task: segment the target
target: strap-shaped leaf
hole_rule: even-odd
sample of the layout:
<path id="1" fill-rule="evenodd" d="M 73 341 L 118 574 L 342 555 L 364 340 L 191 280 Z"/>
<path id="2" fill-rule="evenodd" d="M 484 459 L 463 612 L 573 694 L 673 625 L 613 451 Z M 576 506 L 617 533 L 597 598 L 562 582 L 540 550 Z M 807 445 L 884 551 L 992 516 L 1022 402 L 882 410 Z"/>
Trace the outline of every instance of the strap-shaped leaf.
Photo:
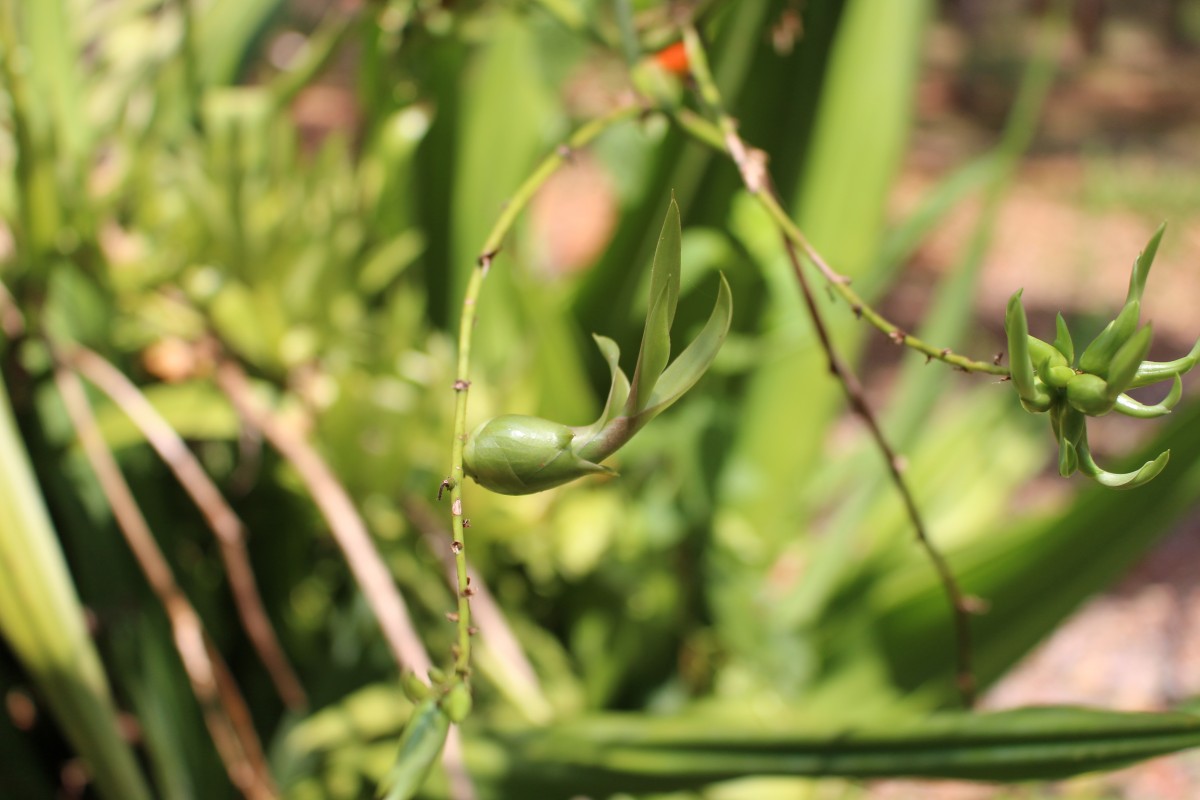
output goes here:
<path id="1" fill-rule="evenodd" d="M 645 408 L 639 414 L 636 423 L 639 426 L 671 405 L 696 383 L 712 363 L 727 335 L 732 320 L 732 302 L 731 293 L 725 277 L 721 273 L 718 296 L 708 320 L 700 333 L 663 373 Z"/>
<path id="2" fill-rule="evenodd" d="M 681 253 L 681 229 L 678 205 L 672 197 L 656 249 L 651 274 L 650 301 L 645 325 L 625 413 L 631 416 L 644 408 L 670 356 L 670 328 L 673 322 L 680 289 Z"/>
<path id="3" fill-rule="evenodd" d="M 541 797 L 602 796 L 619 793 L 684 791 L 716 781 L 761 775 L 872 777 L 918 776 L 1011 782 L 1064 777 L 1104 769 L 1200 745 L 1200 718 L 1190 713 L 1127 713 L 1092 709 L 1042 707 L 991 713 L 947 712 L 912 721 L 889 719 L 874 723 L 834 727 L 789 719 L 786 710 L 773 715 L 721 715 L 655 719 L 613 715 L 578 720 L 507 737 L 508 762 L 499 761 L 498 781 L 505 796 Z"/>
<path id="4" fill-rule="evenodd" d="M 1136 259 L 1132 269 L 1129 288 L 1127 296 L 1127 302 L 1131 300 L 1140 300 L 1143 294 L 1148 275 L 1166 226 L 1166 222 L 1163 222 L 1153 235 L 1143 250 Z"/>

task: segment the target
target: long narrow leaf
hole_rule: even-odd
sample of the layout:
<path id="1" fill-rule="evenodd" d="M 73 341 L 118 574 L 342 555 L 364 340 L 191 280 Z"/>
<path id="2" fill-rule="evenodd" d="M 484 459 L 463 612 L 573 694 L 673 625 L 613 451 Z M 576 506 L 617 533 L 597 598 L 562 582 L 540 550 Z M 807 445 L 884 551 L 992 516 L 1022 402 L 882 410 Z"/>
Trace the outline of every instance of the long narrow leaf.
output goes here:
<path id="1" fill-rule="evenodd" d="M 787 720 L 707 717 L 650 720 L 615 716 L 586 719 L 510 739 L 508 770 L 500 778 L 499 795 L 551 798 L 624 792 L 686 790 L 717 781 L 758 775 L 867 777 L 914 776 L 1000 781 L 1060 778 L 1200 746 L 1200 717 L 1189 713 L 1124 713 L 1081 708 L 1029 708 L 991 714 L 949 713 L 903 723 L 835 730 Z"/>
<path id="2" fill-rule="evenodd" d="M 130 749 L 121 734 L 107 680 L 97 652 L 86 630 L 83 612 L 9 407 L 6 391 L 0 383 L 0 632 L 41 690 L 67 738 L 87 762 L 96 785 L 105 797 L 138 799 L 151 797 Z"/>

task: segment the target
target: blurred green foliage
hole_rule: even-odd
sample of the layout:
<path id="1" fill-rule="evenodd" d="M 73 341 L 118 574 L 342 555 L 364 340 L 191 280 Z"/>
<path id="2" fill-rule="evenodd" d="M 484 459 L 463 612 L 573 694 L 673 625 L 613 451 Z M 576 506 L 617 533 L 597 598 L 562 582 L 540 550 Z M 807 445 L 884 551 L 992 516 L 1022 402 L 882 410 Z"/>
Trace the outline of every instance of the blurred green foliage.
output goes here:
<path id="1" fill-rule="evenodd" d="M 28 691 L 55 714 L 28 736 L 0 719 L 6 783 L 29 797 L 51 795 L 71 751 L 87 756 L 98 792 L 111 797 L 233 797 L 158 608 L 119 535 L 53 388 L 48 340 L 86 344 L 122 368 L 193 448 L 243 517 L 267 609 L 313 703 L 307 715 L 284 711 L 240 629 L 212 535 L 166 469 L 107 397 L 92 396 L 102 428 L 182 584 L 243 688 L 282 790 L 294 798 L 367 798 L 390 765 L 410 709 L 374 620 L 291 465 L 250 437 L 212 379 L 206 354 L 213 339 L 255 375 L 257 389 L 304 428 L 359 507 L 436 660 L 447 661 L 454 632 L 443 616 L 455 603 L 420 520 L 450 518 L 434 499 L 450 459 L 454 326 L 466 278 L 504 201 L 542 155 L 626 92 L 624 57 L 673 36 L 663 3 L 378 1 L 313 17 L 308 4 L 266 0 L 1 0 L 0 216 L 5 222 L 0 278 L 10 297 L 0 360 L 19 435 L 0 428 L 0 691 Z M 671 191 L 683 212 L 683 275 L 676 326 L 684 342 L 704 323 L 722 270 L 736 297 L 730 338 L 703 382 L 621 451 L 618 479 L 592 479 L 535 496 L 498 497 L 469 484 L 470 554 L 533 665 L 541 687 L 520 686 L 505 653 L 482 642 L 476 659 L 475 712 L 464 725 L 471 767 L 487 796 L 689 789 L 711 780 L 761 773 L 873 775 L 921 771 L 885 747 L 883 766 L 812 767 L 779 753 L 829 753 L 851 728 L 902 729 L 937 753 L 946 739 L 1035 734 L 969 714 L 922 728 L 926 713 L 954 704 L 952 627 L 941 589 L 865 436 L 830 433 L 843 411 L 768 218 L 741 191 L 735 168 L 654 115 L 608 132 L 590 151 L 611 181 L 616 223 L 599 258 L 572 274 L 539 267 L 533 226 L 520 224 L 496 261 L 481 301 L 468 426 L 502 413 L 527 413 L 580 425 L 600 412 L 609 374 L 589 337 L 597 332 L 636 352 L 649 263 Z M 981 190 L 1002 192 L 1037 119 L 1027 112 L 996 152 L 946 180 L 911 219 L 889 220 L 886 204 L 909 137 L 920 57 L 934 3 L 808 0 L 799 38 L 778 38 L 797 4 L 786 0 L 699 3 L 718 82 L 747 141 L 768 151 L 779 193 L 817 247 L 871 297 L 881 297 L 905 260 L 948 210 Z M 978 677 L 990 684 L 1090 595 L 1112 582 L 1200 497 L 1200 405 L 1184 404 L 1160 433 L 1175 453 L 1169 470 L 1131 496 L 1089 488 L 1051 508 L 1014 516 L 1013 495 L 1046 467 L 1052 451 L 1006 390 L 987 380 L 950 376 L 909 353 L 886 427 L 908 454 L 909 476 L 934 537 L 966 587 L 991 607 L 974 621 Z M 1142 722 L 1114 715 L 1057 718 L 1041 736 L 1062 744 L 1062 763 L 926 769 L 922 774 L 1028 778 L 1104 767 L 1198 743 L 1194 717 L 1153 718 L 1157 745 L 1089 755 L 1070 749 L 1089 734 L 1121 742 Z M 970 328 L 969 309 L 992 218 L 985 214 L 962 271 L 933 297 L 935 339 L 962 352 L 996 352 L 997 332 Z M 668 713 L 710 732 L 799 717 L 796 729 L 720 765 L 688 736 L 640 723 Z M 862 351 L 867 331 L 829 298 L 834 334 L 851 354 Z M 117 734 L 116 707 L 133 713 L 141 733 L 131 748 Z M 324 102 L 338 119 L 313 125 L 302 112 Z M 76 667 L 75 681 L 49 675 L 51 657 Z M 634 751 L 604 756 L 614 735 Z M 427 791 L 448 791 L 437 769 Z M 17 596 L 16 574 L 37 587 Z"/>

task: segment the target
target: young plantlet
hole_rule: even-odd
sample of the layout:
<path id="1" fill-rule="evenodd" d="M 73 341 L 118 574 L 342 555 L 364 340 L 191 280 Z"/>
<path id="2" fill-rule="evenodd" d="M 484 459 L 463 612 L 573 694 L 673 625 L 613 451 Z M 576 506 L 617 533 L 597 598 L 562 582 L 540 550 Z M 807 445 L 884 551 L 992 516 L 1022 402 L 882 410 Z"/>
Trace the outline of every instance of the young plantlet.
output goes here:
<path id="1" fill-rule="evenodd" d="M 1025 409 L 1031 413 L 1049 412 L 1053 432 L 1060 449 L 1059 469 L 1064 478 L 1079 470 L 1101 484 L 1116 488 L 1132 488 L 1148 482 L 1160 473 L 1169 461 L 1169 450 L 1131 473 L 1110 473 L 1096 465 L 1088 443 L 1085 419 L 1089 416 L 1101 416 L 1113 411 L 1141 419 L 1168 415 L 1183 394 L 1181 376 L 1200 362 L 1200 340 L 1184 358 L 1168 362 L 1145 362 L 1153 336 L 1150 324 L 1139 328 L 1140 305 L 1149 271 L 1166 225 L 1160 226 L 1133 265 L 1126 302 L 1118 316 L 1083 350 L 1076 368 L 1074 341 L 1061 314 L 1056 318 L 1056 334 L 1053 345 L 1030 335 L 1019 289 L 1009 300 L 1005 320 L 1010 356 L 1012 382 Z M 1124 393 L 1129 389 L 1148 385 L 1171 379 L 1172 387 L 1165 399 L 1154 405 L 1142 404 Z"/>
<path id="2" fill-rule="evenodd" d="M 464 449 L 464 470 L 482 486 L 497 493 L 515 495 L 537 493 L 590 474 L 614 472 L 600 463 L 631 439 L 634 434 L 691 388 L 710 366 L 726 336 L 732 316 L 730 288 L 722 274 L 714 310 L 697 338 L 670 364 L 670 333 L 680 292 L 681 233 L 678 206 L 672 198 L 652 266 L 650 303 L 632 382 L 619 367 L 619 347 L 609 338 L 594 336 L 611 372 L 611 386 L 605 407 L 599 418 L 589 426 L 573 427 L 532 416 L 503 415 L 484 422 L 470 435 Z"/>

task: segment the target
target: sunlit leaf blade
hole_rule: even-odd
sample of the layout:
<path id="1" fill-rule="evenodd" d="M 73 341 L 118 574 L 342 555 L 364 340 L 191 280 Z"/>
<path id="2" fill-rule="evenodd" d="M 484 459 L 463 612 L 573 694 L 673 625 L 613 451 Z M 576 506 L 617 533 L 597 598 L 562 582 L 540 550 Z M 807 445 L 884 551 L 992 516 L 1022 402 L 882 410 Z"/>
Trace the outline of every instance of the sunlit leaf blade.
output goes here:
<path id="1" fill-rule="evenodd" d="M 1200 717 L 1187 713 L 1126 713 L 1077 708 L 1029 708 L 990 714 L 960 712 L 939 714 L 922 720 L 836 730 L 766 718 L 746 719 L 598 717 L 545 729 L 516 739 L 500 793 L 514 796 L 567 797 L 585 791 L 591 796 L 613 792 L 681 791 L 717 781 L 759 775 L 871 777 L 912 776 L 998 781 L 1017 781 L 1057 778 L 1129 764 L 1139 760 L 1200 745 Z"/>
<path id="2" fill-rule="evenodd" d="M 104 669 L 84 623 L 84 615 L 22 441 L 9 409 L 7 393 L 0 383 L 0 632 L 34 682 L 73 747 L 84 757 L 93 781 L 105 797 L 138 799 L 150 796 L 132 753 L 121 732 Z"/>
<path id="3" fill-rule="evenodd" d="M 1148 275 L 1166 226 L 1166 222 L 1163 222 L 1153 235 L 1143 250 L 1136 259 L 1132 270 L 1127 298 L 1127 302 L 1131 300 L 1140 300 L 1143 294 Z"/>
<path id="4" fill-rule="evenodd" d="M 402 734 L 395 764 L 380 783 L 377 796 L 383 800 L 408 800 L 419 791 L 444 745 L 449 729 L 449 719 L 439 706 L 435 698 L 430 698 L 419 704 L 414 710 Z"/>

